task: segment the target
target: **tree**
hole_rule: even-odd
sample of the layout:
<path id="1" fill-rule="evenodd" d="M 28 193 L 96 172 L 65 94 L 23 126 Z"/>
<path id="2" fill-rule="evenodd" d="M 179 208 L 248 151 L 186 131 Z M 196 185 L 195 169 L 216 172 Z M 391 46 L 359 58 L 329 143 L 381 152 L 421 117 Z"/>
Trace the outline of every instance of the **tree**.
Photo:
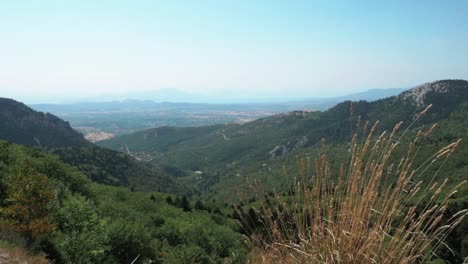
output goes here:
<path id="1" fill-rule="evenodd" d="M 69 263 L 100 263 L 105 256 L 107 239 L 104 227 L 104 221 L 98 216 L 96 207 L 92 202 L 81 196 L 75 195 L 68 198 L 63 204 L 56 214 L 56 218 L 60 232 L 59 237 L 60 244 L 61 249 L 67 254 Z"/>
<path id="2" fill-rule="evenodd" d="M 176 196 L 176 197 L 173 204 L 175 205 L 173 206 L 180 207 L 181 200 L 180 200 L 179 196 Z"/>
<path id="3" fill-rule="evenodd" d="M 170 205 L 174 205 L 174 202 L 171 196 L 169 194 L 166 199 L 166 203 Z"/>
<path id="4" fill-rule="evenodd" d="M 29 161 L 24 161 L 19 164 L 12 174 L 7 192 L 7 201 L 9 205 L 4 210 L 6 220 L 12 225 L 15 230 L 25 236 L 28 246 L 32 244 L 33 239 L 40 235 L 50 232 L 54 229 L 54 225 L 51 223 L 49 215 L 51 206 L 55 198 L 53 189 L 50 187 L 47 176 L 41 174 L 34 170 Z"/>
<path id="5" fill-rule="evenodd" d="M 202 202 L 198 200 L 195 204 L 194 206 L 196 210 L 205 210 L 206 208 L 203 202 Z"/>
<path id="6" fill-rule="evenodd" d="M 185 211 L 190 211 L 192 210 L 189 202 L 186 196 L 183 196 L 179 203 L 178 202 L 178 207 L 181 208 Z"/>

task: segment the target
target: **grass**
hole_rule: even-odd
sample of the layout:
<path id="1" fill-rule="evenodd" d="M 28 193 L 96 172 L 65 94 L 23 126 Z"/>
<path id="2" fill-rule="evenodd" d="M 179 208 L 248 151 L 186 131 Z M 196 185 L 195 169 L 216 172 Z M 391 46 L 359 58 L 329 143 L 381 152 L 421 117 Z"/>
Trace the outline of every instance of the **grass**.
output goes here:
<path id="1" fill-rule="evenodd" d="M 406 147 L 406 154 L 400 157 L 394 157 L 395 150 L 399 145 L 408 128 L 402 133 L 398 133 L 402 123 L 396 125 L 391 134 L 385 133 L 375 136 L 378 122 L 368 131 L 369 123 L 366 123 L 360 135 L 355 134 L 351 143 L 349 163 L 342 165 L 338 171 L 332 170 L 326 155 L 322 153 L 314 162 L 309 159 L 299 161 L 300 171 L 291 197 L 283 197 L 274 193 L 275 203 L 261 205 L 259 223 L 263 228 L 248 230 L 249 239 L 258 253 L 251 259 L 252 263 L 415 263 L 431 260 L 438 248 L 445 246 L 444 239 L 461 223 L 468 212 L 466 209 L 449 216 L 445 214 L 449 201 L 464 182 L 446 191 L 447 179 L 441 183 L 433 182 L 448 159 L 453 153 L 461 141 L 456 141 L 440 149 L 419 166 L 413 164 L 420 148 L 431 134 L 435 126 L 426 131 L 419 131 Z M 434 167 L 438 167 L 433 175 L 424 175 Z M 429 107 L 416 117 L 426 114 Z"/>
<path id="2" fill-rule="evenodd" d="M 26 249 L 17 247 L 13 247 L 9 246 L 5 247 L 3 241 L 0 241 L 0 263 L 3 263 L 2 261 L 8 261 L 4 263 L 29 263 L 40 264 L 45 264 L 49 263 L 47 259 L 43 256 L 32 256 L 28 255 L 28 253 Z"/>
<path id="3" fill-rule="evenodd" d="M 31 255 L 26 248 L 26 243 L 22 237 L 15 232 L 11 231 L 6 225 L 3 219 L 0 219 L 0 263 L 25 263 L 44 264 L 49 263 L 45 257 L 41 255 Z"/>

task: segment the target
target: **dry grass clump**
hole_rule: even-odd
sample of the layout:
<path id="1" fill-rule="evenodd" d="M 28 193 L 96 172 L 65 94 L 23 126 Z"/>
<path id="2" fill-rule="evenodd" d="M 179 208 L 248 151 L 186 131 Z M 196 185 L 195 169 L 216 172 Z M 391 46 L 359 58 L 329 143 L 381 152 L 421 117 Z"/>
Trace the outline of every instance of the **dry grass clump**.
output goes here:
<path id="1" fill-rule="evenodd" d="M 14 263 L 23 264 L 46 264 L 50 262 L 43 256 L 33 256 L 29 255 L 26 249 L 22 247 L 10 245 L 4 241 L 0 240 L 0 263 L 11 264 L 16 264 Z"/>
<path id="2" fill-rule="evenodd" d="M 251 262 L 257 263 L 414 263 L 430 259 L 435 251 L 444 244 L 444 239 L 466 217 L 468 209 L 451 216 L 444 216 L 449 201 L 461 184 L 450 190 L 446 190 L 447 179 L 440 184 L 433 182 L 436 175 L 429 176 L 424 174 L 431 166 L 438 166 L 436 174 L 440 172 L 440 168 L 459 144 L 459 140 L 441 149 L 416 168 L 413 164 L 419 149 L 434 127 L 427 131 L 419 131 L 413 140 L 408 145 L 406 154 L 398 159 L 391 157 L 406 131 L 397 136 L 401 124 L 396 125 L 391 134 L 384 133 L 379 136 L 375 135 L 378 122 L 367 132 L 368 123 L 363 128 L 363 142 L 359 143 L 357 134 L 352 138 L 349 164 L 341 166 L 339 172 L 335 172 L 331 167 L 325 155 L 321 155 L 313 165 L 310 159 L 300 161 L 300 174 L 292 197 L 285 197 L 275 194 L 275 206 L 263 206 L 260 210 L 263 216 L 260 221 L 266 232 L 254 232 L 249 238 L 259 253 Z M 423 178 L 426 182 L 418 181 Z M 390 161 L 399 160 L 394 163 Z"/>

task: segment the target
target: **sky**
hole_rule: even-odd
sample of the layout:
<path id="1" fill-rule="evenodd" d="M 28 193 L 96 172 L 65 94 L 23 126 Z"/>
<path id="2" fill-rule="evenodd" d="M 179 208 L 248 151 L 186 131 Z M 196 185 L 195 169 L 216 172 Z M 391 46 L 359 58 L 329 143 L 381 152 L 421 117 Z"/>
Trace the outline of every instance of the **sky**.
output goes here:
<path id="1" fill-rule="evenodd" d="M 192 94 L 230 97 L 316 97 L 342 95 L 374 88 L 404 88 L 439 79 L 468 79 L 468 1 L 397 0 L 387 1 L 350 1 L 236 0 L 211 1 L 105 0 L 16 0 L 12 1 L 0 1 L 0 97 L 9 97 L 30 102 L 47 102 L 101 96 L 105 100 L 105 95 L 173 88 Z"/>

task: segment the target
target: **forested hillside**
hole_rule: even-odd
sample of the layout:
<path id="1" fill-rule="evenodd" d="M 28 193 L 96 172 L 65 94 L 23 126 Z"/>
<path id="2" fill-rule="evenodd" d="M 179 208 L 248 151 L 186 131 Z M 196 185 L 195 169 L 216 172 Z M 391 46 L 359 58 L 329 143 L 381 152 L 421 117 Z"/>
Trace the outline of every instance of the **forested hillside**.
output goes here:
<path id="1" fill-rule="evenodd" d="M 62 120 L 51 114 L 39 112 L 35 111 L 23 104 L 12 99 L 0 98 L 0 138 L 9 141 L 28 146 L 35 146 L 47 148 L 72 147 L 82 147 L 89 146 L 89 143 L 84 139 L 82 135 L 71 128 L 68 122 Z"/>
<path id="2" fill-rule="evenodd" d="M 160 190 L 168 192 L 179 193 L 186 191 L 172 179 L 156 167 L 142 163 L 125 154 L 97 146 L 85 140 L 82 135 L 71 128 L 68 122 L 62 120 L 53 115 L 35 111 L 23 104 L 10 99 L 0 98 L 0 139 L 31 147 L 36 147 L 58 155 L 63 161 L 76 167 L 95 182 L 126 186 L 139 190 Z"/>
<path id="3" fill-rule="evenodd" d="M 379 121 L 378 131 L 391 131 L 396 124 L 402 121 L 404 127 L 408 127 L 422 110 L 432 104 L 427 114 L 422 116 L 411 127 L 412 132 L 424 126 L 429 127 L 435 123 L 441 123 L 437 131 L 437 137 L 431 141 L 427 148 L 432 149 L 458 137 L 464 139 L 467 135 L 465 129 L 460 120 L 464 120 L 468 98 L 468 82 L 463 80 L 444 80 L 418 86 L 397 96 L 372 102 L 361 101 L 357 102 L 343 102 L 324 112 L 307 112 L 299 111 L 282 114 L 239 125 L 229 125 L 193 128 L 157 128 L 118 137 L 98 143 L 102 146 L 130 153 L 135 156 L 172 169 L 182 180 L 199 187 L 201 191 L 216 196 L 220 192 L 226 193 L 220 197 L 233 196 L 232 186 L 249 186 L 249 179 L 257 179 L 263 175 L 262 180 L 265 185 L 275 182 L 280 186 L 284 184 L 280 176 L 272 176 L 271 169 L 277 168 L 272 172 L 276 174 L 284 162 L 294 167 L 296 155 L 315 153 L 323 140 L 329 144 L 331 155 L 339 155 L 351 139 L 352 134 L 357 131 L 356 124 L 358 119 L 362 120 L 362 126 L 367 120 L 371 123 Z M 448 171 L 453 171 L 459 178 L 466 167 L 465 153 L 467 148 L 463 145 L 452 160 L 458 160 L 459 164 L 449 163 Z"/>
<path id="4" fill-rule="evenodd" d="M 154 192 L 131 192 L 125 188 L 108 186 L 92 183 L 76 169 L 62 162 L 57 158 L 39 150 L 16 145 L 5 141 L 0 141 L 0 245 L 4 248 L 26 247 L 30 255 L 43 254 L 54 263 L 132 263 L 147 263 L 151 260 L 156 263 L 198 263 L 245 262 L 248 250 L 241 235 L 235 231 L 241 227 L 218 211 L 206 206 L 200 207 L 187 199 Z"/>

